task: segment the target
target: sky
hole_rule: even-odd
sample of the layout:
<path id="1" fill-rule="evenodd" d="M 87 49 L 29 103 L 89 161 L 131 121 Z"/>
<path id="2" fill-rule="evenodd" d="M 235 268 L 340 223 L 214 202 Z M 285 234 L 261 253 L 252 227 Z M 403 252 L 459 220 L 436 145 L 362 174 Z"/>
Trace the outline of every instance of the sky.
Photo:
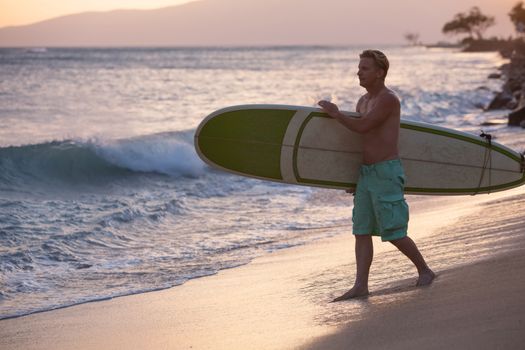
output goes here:
<path id="1" fill-rule="evenodd" d="M 0 27 L 29 24 L 59 16 L 90 11 L 106 11 L 118 9 L 153 9 L 186 3 L 193 0 L 0 0 Z"/>
<path id="2" fill-rule="evenodd" d="M 515 33 L 514 28 L 508 17 L 509 10 L 520 0 L 364 0 L 339 0 L 349 4 L 357 10 L 366 4 L 367 11 L 374 10 L 379 23 L 392 23 L 392 16 L 396 16 L 394 23 L 398 28 L 389 27 L 389 29 L 400 33 L 411 31 L 421 34 L 423 41 L 435 41 L 448 38 L 441 33 L 441 26 L 459 12 L 466 12 L 473 6 L 479 6 L 482 12 L 495 17 L 496 25 L 490 28 L 486 33 L 486 37 L 496 36 L 505 37 Z M 91 11 L 106 11 L 118 9 L 151 9 L 183 4 L 194 0 L 0 0 L 0 28 L 8 26 L 30 24 L 52 18 L 69 14 Z M 306 1 L 318 1 L 320 10 L 319 14 L 320 18 L 330 10 L 322 8 L 323 0 L 303 0 Z M 262 0 L 243 0 L 247 2 L 260 1 Z M 435 22 L 439 17 L 439 25 Z M 205 1 L 219 1 L 217 0 L 201 0 Z"/>

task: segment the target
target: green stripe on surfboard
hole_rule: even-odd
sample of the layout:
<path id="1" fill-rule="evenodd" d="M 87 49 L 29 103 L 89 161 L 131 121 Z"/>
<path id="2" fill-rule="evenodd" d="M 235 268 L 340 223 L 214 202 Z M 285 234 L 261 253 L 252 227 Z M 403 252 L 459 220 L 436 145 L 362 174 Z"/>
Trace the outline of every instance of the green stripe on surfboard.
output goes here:
<path id="1" fill-rule="evenodd" d="M 343 183 L 339 182 L 304 178 L 300 176 L 298 168 L 298 153 L 300 146 L 300 141 L 305 128 L 312 118 L 316 117 L 327 118 L 332 118 L 323 112 L 312 112 L 305 120 L 299 129 L 294 147 L 293 160 L 293 164 L 294 174 L 299 184 L 308 185 L 317 185 L 331 187 L 351 188 L 357 185 L 354 183 Z M 476 188 L 440 188 L 436 189 L 428 188 L 405 187 L 405 192 L 414 193 L 444 193 L 453 194 L 485 192 L 489 192 L 507 188 L 515 187 L 525 183 L 525 172 L 522 178 L 514 182 L 498 185 Z M 439 130 L 417 125 L 401 122 L 400 128 L 410 129 L 419 131 L 457 139 L 467 142 L 473 143 L 488 148 L 489 146 L 488 142 L 464 135 L 448 132 L 443 130 Z M 521 161 L 516 155 L 496 145 L 491 146 L 492 151 L 497 151 L 516 161 Z"/>
<path id="2" fill-rule="evenodd" d="M 490 145 L 487 141 L 480 139 L 476 139 L 472 137 L 449 132 L 437 129 L 433 129 L 426 127 L 405 123 L 401 123 L 401 128 L 414 130 L 433 134 L 453 138 L 458 139 L 467 142 L 473 143 L 486 148 L 490 148 L 492 151 L 496 151 L 503 154 L 512 159 L 518 162 L 522 161 L 519 157 L 512 153 L 494 144 Z"/>
<path id="3" fill-rule="evenodd" d="M 281 146 L 288 125 L 295 112 L 294 110 L 283 110 L 251 109 L 226 112 L 208 121 L 200 131 L 198 143 L 201 151 L 209 160 L 222 167 L 242 173 L 279 180 L 282 180 L 280 165 Z"/>

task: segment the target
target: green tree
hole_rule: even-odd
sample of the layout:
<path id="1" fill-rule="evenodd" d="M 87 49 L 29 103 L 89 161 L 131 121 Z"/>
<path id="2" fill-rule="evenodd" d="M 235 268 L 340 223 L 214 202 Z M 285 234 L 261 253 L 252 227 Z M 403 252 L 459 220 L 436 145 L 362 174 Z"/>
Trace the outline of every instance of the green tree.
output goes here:
<path id="1" fill-rule="evenodd" d="M 478 7 L 472 7 L 468 13 L 462 13 L 456 14 L 453 20 L 446 23 L 442 29 L 442 33 L 455 35 L 464 33 L 468 34 L 468 38 L 473 39 L 475 35 L 478 40 L 483 40 L 483 34 L 489 27 L 495 25 L 495 17 L 483 15 Z"/>
<path id="2" fill-rule="evenodd" d="M 521 1 L 514 6 L 509 14 L 509 16 L 511 20 L 515 26 L 516 31 L 521 34 L 525 33 L 525 10 L 523 7 L 523 2 Z"/>

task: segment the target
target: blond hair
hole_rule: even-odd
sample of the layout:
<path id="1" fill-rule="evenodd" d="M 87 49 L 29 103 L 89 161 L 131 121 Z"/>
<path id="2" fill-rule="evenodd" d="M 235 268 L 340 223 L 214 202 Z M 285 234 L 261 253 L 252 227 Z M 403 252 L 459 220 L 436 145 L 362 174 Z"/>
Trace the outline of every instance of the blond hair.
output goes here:
<path id="1" fill-rule="evenodd" d="M 384 71 L 384 75 L 383 79 L 386 78 L 387 73 L 389 68 L 389 62 L 385 54 L 382 52 L 378 50 L 374 50 L 368 49 L 370 50 L 365 50 L 358 56 L 362 59 L 363 58 L 372 58 L 377 67 L 383 70 Z"/>

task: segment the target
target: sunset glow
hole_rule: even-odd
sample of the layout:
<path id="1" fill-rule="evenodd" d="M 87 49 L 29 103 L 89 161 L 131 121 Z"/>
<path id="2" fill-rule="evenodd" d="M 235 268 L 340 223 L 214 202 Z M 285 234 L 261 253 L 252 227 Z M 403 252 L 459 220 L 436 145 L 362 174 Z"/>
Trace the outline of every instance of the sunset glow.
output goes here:
<path id="1" fill-rule="evenodd" d="M 422 42 L 453 41 L 461 38 L 444 35 L 441 30 L 445 23 L 453 19 L 456 14 L 466 12 L 476 5 L 484 14 L 495 17 L 495 24 L 484 33 L 486 37 L 508 37 L 517 34 L 507 14 L 519 0 L 430 0 L 426 1 L 410 0 L 395 2 L 388 0 L 380 0 L 373 2 L 363 2 L 355 0 L 331 0 L 324 3 L 320 0 L 286 0 L 266 2 L 262 0 L 97 0 L 90 1 L 76 0 L 0 0 L 0 27 L 28 25 L 66 15 L 94 11 L 102 12 L 120 9 L 156 9 L 184 4 L 196 1 L 203 2 L 201 8 L 208 8 L 211 14 L 202 27 L 192 29 L 187 35 L 196 35 L 203 29 L 210 28 L 210 23 L 221 18 L 230 16 L 232 20 L 217 27 L 218 32 L 227 32 L 228 42 L 233 44 L 253 41 L 253 45 L 274 41 L 264 40 L 257 41 L 255 37 L 245 38 L 250 35 L 237 27 L 242 21 L 236 21 L 235 15 L 242 7 L 244 16 L 251 15 L 265 19 L 267 26 L 265 32 L 275 29 L 274 21 L 285 16 L 287 22 L 300 21 L 306 18 L 319 18 L 319 21 L 330 20 L 330 8 L 345 8 L 343 13 L 333 13 L 332 20 L 339 15 L 343 18 L 335 29 L 329 31 L 328 43 L 353 43 L 374 42 L 398 44 L 403 42 L 403 34 L 408 33 L 416 33 Z M 283 42 L 290 44 L 303 44 L 308 41 L 301 34 L 294 36 L 289 33 L 287 28 L 282 32 Z M 203 21 L 202 17 L 193 19 L 186 16 L 184 21 Z M 321 34 L 322 38 L 310 41 L 323 42 L 326 34 Z M 91 39 L 95 41 L 99 39 L 94 35 Z M 326 17 L 320 11 L 321 6 Z M 192 45 L 191 41 L 183 44 Z M 314 32 L 310 36 L 318 34 Z"/>
<path id="2" fill-rule="evenodd" d="M 183 4 L 194 0 L 93 0 L 89 1 L 81 0 L 46 0 L 42 1 L 36 0 L 0 0 L 0 27 L 30 24 L 40 21 L 60 16 L 76 13 L 91 11 L 108 11 L 118 9 L 152 9 Z"/>

